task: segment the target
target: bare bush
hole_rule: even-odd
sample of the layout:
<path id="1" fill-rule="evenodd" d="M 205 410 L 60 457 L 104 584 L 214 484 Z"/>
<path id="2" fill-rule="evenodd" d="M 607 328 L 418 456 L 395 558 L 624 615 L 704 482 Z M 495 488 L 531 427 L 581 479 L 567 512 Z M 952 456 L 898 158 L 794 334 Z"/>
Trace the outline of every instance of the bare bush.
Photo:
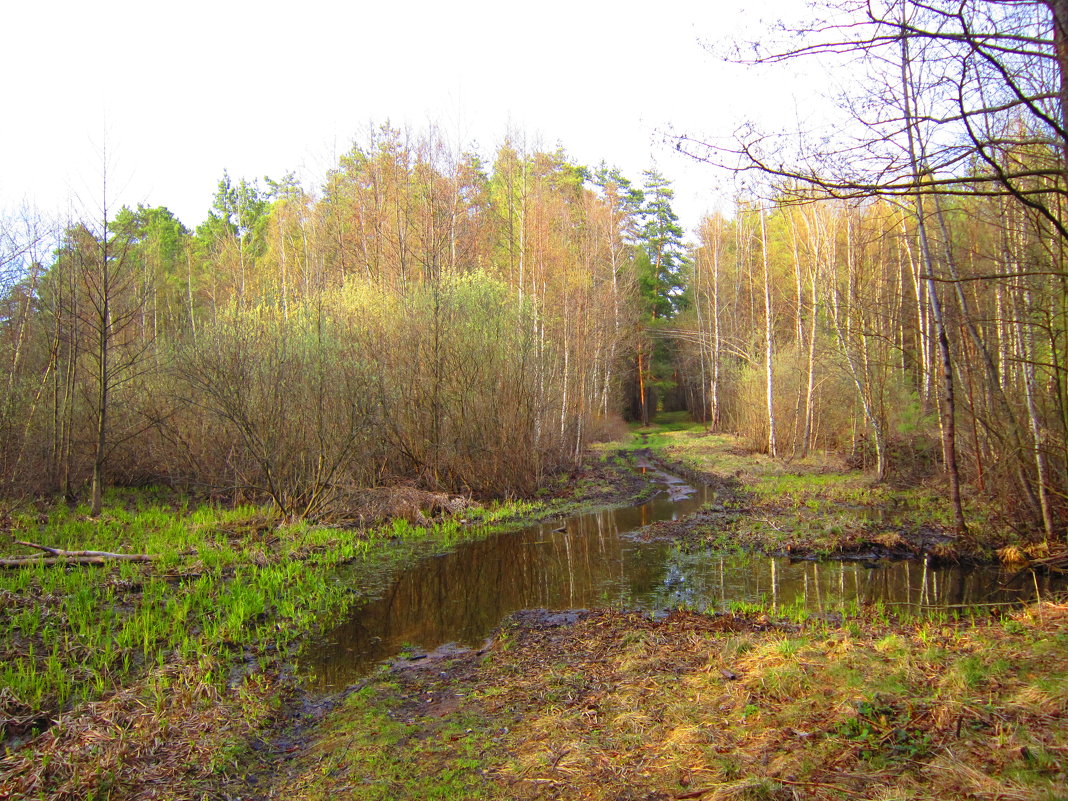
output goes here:
<path id="1" fill-rule="evenodd" d="M 362 457 L 363 446 L 374 428 L 373 408 L 369 397 L 370 377 L 347 322 L 320 305 L 307 307 L 287 318 L 277 309 L 264 307 L 245 314 L 228 315 L 199 345 L 188 345 L 177 370 L 190 390 L 189 402 L 215 416 L 235 435 L 236 445 L 226 465 L 233 473 L 234 485 L 269 497 L 285 517 L 315 517 L 329 512 L 340 478 L 369 477 L 369 466 Z"/>

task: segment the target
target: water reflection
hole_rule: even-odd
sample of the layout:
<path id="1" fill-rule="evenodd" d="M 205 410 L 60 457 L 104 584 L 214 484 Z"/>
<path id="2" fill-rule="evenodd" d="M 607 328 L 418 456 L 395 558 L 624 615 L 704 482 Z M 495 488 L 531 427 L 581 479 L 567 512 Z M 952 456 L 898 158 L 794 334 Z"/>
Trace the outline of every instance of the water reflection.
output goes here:
<path id="1" fill-rule="evenodd" d="M 449 642 L 478 647 L 507 614 L 526 608 L 567 609 L 597 607 L 659 609 L 685 605 L 697 608 L 725 608 L 733 602 L 768 602 L 781 606 L 801 604 L 814 611 L 830 612 L 854 601 L 880 601 L 926 607 L 1029 599 L 1049 586 L 1024 583 L 996 570 L 936 569 L 924 563 L 879 564 L 795 562 L 778 558 L 684 552 L 667 542 L 644 542 L 624 535 L 652 522 L 676 519 L 694 512 L 712 497 L 707 488 L 692 489 L 675 477 L 657 474 L 666 491 L 645 505 L 573 517 L 562 528 L 558 521 L 462 546 L 452 552 L 423 560 L 397 577 L 382 595 L 354 612 L 350 618 L 304 654 L 303 664 L 315 684 L 324 689 L 352 684 L 374 663 L 399 653 L 407 644 L 429 650 Z"/>
<path id="2" fill-rule="evenodd" d="M 888 606 L 907 606 L 917 611 L 968 607 L 980 604 L 1018 603 L 1044 596 L 1056 589 L 1050 578 L 1027 573 L 1019 574 L 996 567 L 932 566 L 928 561 L 867 563 L 844 561 L 808 562 L 782 558 L 702 553 L 674 553 L 665 556 L 666 574 L 662 590 L 641 602 L 641 607 L 658 608 L 681 606 L 724 609 L 737 602 L 770 603 L 784 609 L 796 605 L 817 613 L 835 612 L 855 603 L 881 602 Z"/>

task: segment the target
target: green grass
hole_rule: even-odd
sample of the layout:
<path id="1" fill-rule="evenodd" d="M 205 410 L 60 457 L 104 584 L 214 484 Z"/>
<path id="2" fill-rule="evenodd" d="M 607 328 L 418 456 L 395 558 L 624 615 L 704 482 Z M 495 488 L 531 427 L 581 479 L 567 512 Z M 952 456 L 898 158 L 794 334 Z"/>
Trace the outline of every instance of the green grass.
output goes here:
<path id="1" fill-rule="evenodd" d="M 366 530 L 339 529 L 302 523 L 280 524 L 270 508 L 247 505 L 231 508 L 196 503 L 157 488 L 109 490 L 101 516 L 92 519 L 87 506 L 59 503 L 13 516 L 12 537 L 67 550 L 96 550 L 157 555 L 152 564 L 114 562 L 101 567 L 33 564 L 0 572 L 0 686 L 7 690 L 6 707 L 15 719 L 49 717 L 129 685 L 162 665 L 188 663 L 204 652 L 218 655 L 224 666 L 276 666 L 310 633 L 330 625 L 343 610 L 367 597 L 404 566 L 426 555 L 447 551 L 461 542 L 590 508 L 610 489 L 611 473 L 600 472 L 577 489 L 563 483 L 552 496 L 537 500 L 512 499 L 469 508 L 424 528 L 399 518 Z M 0 557 L 26 556 L 35 552 L 11 543 L 0 543 Z M 627 470 L 613 459 L 612 471 Z M 17 719 L 8 734 L 21 732 Z M 335 569 L 345 565 L 343 579 Z"/>
<path id="2" fill-rule="evenodd" d="M 156 554 L 152 563 L 113 562 L 103 566 L 29 564 L 0 572 L 0 737 L 10 750 L 3 767 L 21 791 L 46 796 L 120 798 L 142 783 L 141 753 L 158 752 L 171 762 L 155 781 L 169 787 L 216 786 L 219 778 L 253 759 L 248 747 L 293 683 L 290 667 L 309 636 L 334 624 L 343 611 L 375 595 L 399 570 L 425 556 L 449 550 L 458 544 L 604 502 L 599 478 L 576 495 L 563 486 L 549 497 L 473 506 L 423 528 L 399 518 L 366 530 L 339 529 L 300 523 L 281 525 L 269 509 L 253 506 L 230 508 L 193 504 L 160 490 L 108 492 L 103 513 L 93 520 L 85 507 L 60 503 L 13 516 L 13 538 L 64 549 Z M 396 780 L 420 798 L 475 798 L 478 757 L 455 728 L 441 733 L 442 769 L 421 784 L 410 783 L 411 764 L 399 760 L 393 769 Z M 60 715 L 76 727 L 53 726 L 27 750 L 19 746 Z M 0 557 L 27 556 L 33 552 L 9 542 L 0 544 Z M 392 780 L 360 797 L 391 797 Z M 383 722 L 382 737 L 400 737 Z M 192 727 L 200 732 L 193 738 L 180 736 Z M 102 725 L 108 734 L 101 741 L 94 738 Z M 86 759 L 89 747 L 99 758 Z"/>
<path id="3" fill-rule="evenodd" d="M 269 510 L 251 505 L 230 509 L 165 500 L 156 491 L 132 492 L 110 492 L 100 518 L 89 518 L 87 507 L 50 506 L 41 524 L 37 513 L 15 516 L 13 537 L 68 550 L 86 549 L 159 555 L 151 564 L 116 562 L 103 566 L 29 565 L 0 573 L 0 684 L 9 693 L 8 706 L 23 718 L 51 716 L 129 684 L 157 666 L 195 660 L 199 653 L 216 653 L 231 664 L 253 660 L 264 666 L 291 651 L 296 641 L 333 620 L 344 609 L 358 602 L 378 574 L 388 574 L 424 553 L 446 549 L 465 539 L 484 536 L 502 521 L 514 520 L 545 506 L 516 501 L 470 510 L 468 526 L 449 518 L 425 529 L 399 519 L 367 531 L 340 530 L 304 524 L 279 525 Z M 358 565 L 352 584 L 337 582 L 333 568 L 342 564 Z M 0 546 L 0 556 L 26 556 L 33 552 L 10 543 Z"/>
<path id="4" fill-rule="evenodd" d="M 88 566 L 36 565 L 0 572 L 0 590 L 6 601 L 0 613 L 0 684 L 10 690 L 15 706 L 26 714 L 54 714 L 129 683 L 150 669 L 169 662 L 194 660 L 199 653 L 218 651 L 238 660 L 247 651 L 255 655 L 286 649 L 293 640 L 351 601 L 345 589 L 334 584 L 326 572 L 306 569 L 293 555 L 309 548 L 327 548 L 327 563 L 355 557 L 356 549 L 335 534 L 332 540 L 306 527 L 278 535 L 286 544 L 272 551 L 257 528 L 263 512 L 249 508 L 227 511 L 203 508 L 190 512 L 151 507 L 133 511 L 111 507 L 95 522 L 59 506 L 33 538 L 60 548 L 156 553 L 162 557 L 151 565 L 118 562 L 102 567 Z"/>
<path id="5" fill-rule="evenodd" d="M 850 468 L 832 454 L 814 453 L 804 459 L 780 460 L 750 450 L 739 437 L 708 432 L 702 424 L 688 422 L 682 413 L 659 416 L 651 427 L 631 426 L 625 446 L 630 450 L 647 447 L 666 462 L 710 477 L 723 487 L 714 507 L 735 513 L 733 519 L 717 519 L 707 532 L 708 541 L 716 548 L 830 555 L 871 545 L 889 548 L 910 547 L 906 539 L 924 528 L 952 532 L 955 519 L 944 488 L 934 485 L 905 487 L 876 483 L 870 474 Z M 964 553 L 991 559 L 995 549 L 1017 540 L 1017 534 L 998 525 L 992 508 L 976 495 L 965 498 L 965 510 L 970 532 L 968 538 L 948 544 L 937 555 L 951 557 Z"/>
<path id="6" fill-rule="evenodd" d="M 438 713 L 432 702 L 423 705 L 427 708 L 398 715 L 396 709 L 413 705 L 396 682 L 385 679 L 350 696 L 344 705 L 333 714 L 311 750 L 301 761 L 302 772 L 284 788 L 285 797 L 298 801 L 327 801 L 335 797 L 340 787 L 359 788 L 355 797 L 369 801 L 390 801 L 397 798 L 426 799 L 476 799 L 497 797 L 489 794 L 489 786 L 481 770 L 492 741 L 472 732 L 488 730 L 488 720 L 459 706 L 446 716 Z"/>

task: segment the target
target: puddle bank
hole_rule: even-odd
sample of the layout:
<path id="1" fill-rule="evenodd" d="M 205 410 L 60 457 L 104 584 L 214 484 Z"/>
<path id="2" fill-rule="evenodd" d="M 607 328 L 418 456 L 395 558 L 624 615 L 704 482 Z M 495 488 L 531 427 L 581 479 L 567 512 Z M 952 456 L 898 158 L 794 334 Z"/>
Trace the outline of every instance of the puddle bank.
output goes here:
<path id="1" fill-rule="evenodd" d="M 937 565 L 928 561 L 890 561 L 868 553 L 863 560 L 819 562 L 681 548 L 673 542 L 640 536 L 645 527 L 690 516 L 716 500 L 716 489 L 687 482 L 639 455 L 638 466 L 663 489 L 641 506 L 588 513 L 465 544 L 448 553 L 427 558 L 400 574 L 381 594 L 305 650 L 300 664 L 312 687 L 325 692 L 337 691 L 359 680 L 373 665 L 402 653 L 420 655 L 450 644 L 478 650 L 507 616 L 524 609 L 566 610 L 602 608 L 652 611 L 675 608 L 724 611 L 755 603 L 822 614 L 838 612 L 869 602 L 910 608 L 918 613 L 976 605 L 1023 603 L 1047 596 L 1060 585 L 1056 579 L 987 566 Z"/>

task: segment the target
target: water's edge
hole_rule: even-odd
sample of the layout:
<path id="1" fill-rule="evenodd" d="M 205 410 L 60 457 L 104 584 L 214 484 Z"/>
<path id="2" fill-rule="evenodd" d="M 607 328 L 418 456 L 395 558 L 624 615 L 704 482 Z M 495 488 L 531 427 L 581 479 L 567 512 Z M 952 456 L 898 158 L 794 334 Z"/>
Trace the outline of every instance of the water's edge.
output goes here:
<path id="1" fill-rule="evenodd" d="M 1049 592 L 1048 579 L 1016 574 L 996 567 L 934 566 L 925 561 L 881 561 L 877 563 L 792 561 L 788 558 L 685 551 L 666 541 L 643 541 L 633 533 L 652 522 L 680 519 L 695 512 L 714 497 L 711 489 L 691 484 L 646 462 L 642 465 L 649 479 L 663 486 L 663 491 L 639 506 L 587 513 L 460 545 L 453 551 L 422 560 L 396 577 L 380 596 L 353 611 L 340 625 L 304 650 L 300 670 L 315 688 L 328 692 L 355 683 L 377 663 L 410 649 L 428 651 L 449 644 L 479 648 L 507 616 L 524 608 L 557 610 L 606 607 L 654 611 L 681 606 L 699 609 L 725 609 L 740 602 L 773 604 L 780 607 L 803 607 L 814 613 L 833 614 L 860 601 L 909 606 L 918 611 L 995 603 L 1019 603 Z"/>

